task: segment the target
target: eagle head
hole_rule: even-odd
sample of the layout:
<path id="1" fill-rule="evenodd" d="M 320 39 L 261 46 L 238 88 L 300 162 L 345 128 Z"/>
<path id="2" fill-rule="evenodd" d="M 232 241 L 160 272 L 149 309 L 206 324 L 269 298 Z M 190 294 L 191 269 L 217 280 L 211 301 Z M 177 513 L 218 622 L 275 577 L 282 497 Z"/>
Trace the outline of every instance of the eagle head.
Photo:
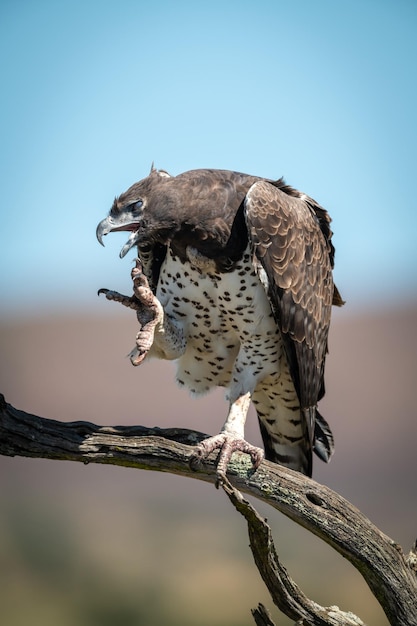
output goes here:
<path id="1" fill-rule="evenodd" d="M 113 204 L 108 216 L 99 223 L 96 230 L 96 236 L 101 245 L 104 245 L 103 241 L 103 237 L 111 232 L 126 231 L 131 232 L 130 236 L 120 252 L 120 257 L 123 258 L 132 247 L 138 244 L 142 237 L 144 231 L 149 232 L 149 206 L 152 202 L 153 194 L 156 185 L 166 179 L 171 178 L 170 174 L 163 170 L 157 170 L 152 166 L 150 174 L 144 179 L 132 185 L 129 189 L 114 200 Z"/>

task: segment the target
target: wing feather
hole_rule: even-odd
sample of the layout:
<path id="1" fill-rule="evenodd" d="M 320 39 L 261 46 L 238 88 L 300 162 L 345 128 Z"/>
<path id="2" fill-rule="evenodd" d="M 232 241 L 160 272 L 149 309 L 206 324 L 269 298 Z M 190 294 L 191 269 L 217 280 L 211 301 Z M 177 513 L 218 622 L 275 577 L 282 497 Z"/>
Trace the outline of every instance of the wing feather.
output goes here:
<path id="1" fill-rule="evenodd" d="M 281 332 L 291 374 L 308 430 L 311 447 L 314 441 L 316 405 L 324 393 L 324 367 L 332 302 L 335 292 L 332 275 L 333 254 L 334 250 L 330 240 L 331 232 L 328 226 L 330 219 L 325 211 L 311 199 L 286 186 L 280 181 L 273 183 L 263 180 L 251 185 L 245 200 L 245 213 L 249 236 L 254 254 L 254 263 L 263 280 L 276 320 Z"/>

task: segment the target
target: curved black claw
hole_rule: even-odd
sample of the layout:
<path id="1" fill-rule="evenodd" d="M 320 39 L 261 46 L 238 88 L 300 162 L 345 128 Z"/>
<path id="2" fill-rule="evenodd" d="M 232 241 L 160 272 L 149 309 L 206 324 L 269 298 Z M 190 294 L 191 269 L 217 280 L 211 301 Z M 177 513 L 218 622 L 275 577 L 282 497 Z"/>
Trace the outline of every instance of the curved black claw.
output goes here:
<path id="1" fill-rule="evenodd" d="M 127 296 L 119 293 L 119 292 L 111 290 L 104 288 L 100 288 L 97 293 L 99 295 L 104 294 L 109 301 L 113 301 L 121 303 L 122 305 L 137 311 L 141 308 L 141 304 L 138 300 L 135 295 L 131 296 Z"/>

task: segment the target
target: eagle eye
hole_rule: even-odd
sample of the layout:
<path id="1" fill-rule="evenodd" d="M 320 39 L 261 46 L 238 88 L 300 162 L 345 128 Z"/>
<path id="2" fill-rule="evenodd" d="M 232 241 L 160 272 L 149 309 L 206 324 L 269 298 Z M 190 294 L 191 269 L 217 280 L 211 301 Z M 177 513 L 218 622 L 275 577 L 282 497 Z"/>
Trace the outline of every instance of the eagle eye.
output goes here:
<path id="1" fill-rule="evenodd" d="M 138 200 L 130 205 L 130 209 L 133 213 L 138 212 L 139 212 L 143 205 L 143 201 L 142 200 Z"/>

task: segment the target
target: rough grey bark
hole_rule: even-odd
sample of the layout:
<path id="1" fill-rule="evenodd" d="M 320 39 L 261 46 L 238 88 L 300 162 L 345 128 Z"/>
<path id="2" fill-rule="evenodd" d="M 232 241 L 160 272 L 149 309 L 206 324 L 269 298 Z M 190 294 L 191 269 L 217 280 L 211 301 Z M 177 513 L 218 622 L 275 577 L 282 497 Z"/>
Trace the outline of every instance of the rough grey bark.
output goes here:
<path id="1" fill-rule="evenodd" d="M 361 573 L 385 612 L 392 626 L 417 626 L 417 550 L 415 545 L 408 555 L 404 555 L 402 548 L 373 525 L 361 512 L 335 492 L 298 473 L 265 461 L 254 474 L 251 470 L 251 464 L 245 455 L 236 454 L 229 466 L 228 479 L 222 486 L 236 508 L 247 520 L 251 547 L 257 567 L 275 603 L 286 615 L 302 624 L 316 626 L 357 626 L 364 623 L 357 617 L 333 607 L 322 607 L 306 597 L 288 575 L 278 558 L 268 525 L 242 496 L 241 491 L 267 502 L 293 520 L 320 537 L 354 565 Z M 14 408 L 0 394 L 0 455 L 19 456 L 120 465 L 140 469 L 163 471 L 216 483 L 215 454 L 197 468 L 189 466 L 195 445 L 208 435 L 177 428 L 164 429 L 140 427 L 105 427 L 82 421 L 66 423 L 36 416 Z M 273 624 L 262 606 L 252 612 L 257 624 Z"/>

